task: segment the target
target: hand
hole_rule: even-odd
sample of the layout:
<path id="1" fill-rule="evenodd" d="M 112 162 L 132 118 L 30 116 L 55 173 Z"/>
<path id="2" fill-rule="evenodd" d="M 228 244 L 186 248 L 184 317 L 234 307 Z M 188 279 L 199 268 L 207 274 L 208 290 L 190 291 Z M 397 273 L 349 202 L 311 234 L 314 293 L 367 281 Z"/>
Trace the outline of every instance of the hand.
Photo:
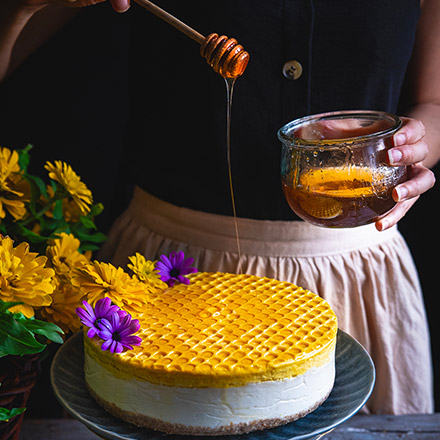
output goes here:
<path id="1" fill-rule="evenodd" d="M 89 6 L 103 2 L 107 0 L 23 0 L 24 6 L 33 9 L 39 9 L 50 4 L 54 4 L 72 7 L 82 7 Z M 129 9 L 130 5 L 130 0 L 109 0 L 114 10 L 118 12 L 124 12 Z"/>
<path id="2" fill-rule="evenodd" d="M 385 216 L 376 222 L 376 228 L 380 231 L 387 229 L 394 225 L 404 216 L 417 200 L 419 196 L 428 190 L 434 185 L 435 181 L 434 173 L 421 164 L 428 154 L 428 145 L 424 142 L 425 128 L 422 122 L 411 118 L 401 117 L 403 124 L 402 128 L 393 136 L 394 147 L 388 151 L 388 161 L 391 166 L 407 166 L 407 180 L 403 183 L 396 186 L 393 190 L 392 196 L 397 203 L 395 207 Z"/>

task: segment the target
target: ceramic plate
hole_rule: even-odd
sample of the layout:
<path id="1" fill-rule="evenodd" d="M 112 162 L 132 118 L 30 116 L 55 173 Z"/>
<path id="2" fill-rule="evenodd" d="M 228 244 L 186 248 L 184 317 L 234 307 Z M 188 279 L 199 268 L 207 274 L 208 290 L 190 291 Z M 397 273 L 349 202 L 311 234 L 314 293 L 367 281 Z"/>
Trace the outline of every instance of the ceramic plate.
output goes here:
<path id="1" fill-rule="evenodd" d="M 334 388 L 326 401 L 316 410 L 303 418 L 280 427 L 241 435 L 211 437 L 201 436 L 196 438 L 200 440 L 292 440 L 309 439 L 327 432 L 351 417 L 363 406 L 373 389 L 375 378 L 375 371 L 373 363 L 369 355 L 359 343 L 340 329 L 337 336 L 336 355 L 336 375 Z M 82 333 L 80 332 L 66 341 L 57 352 L 51 367 L 51 382 L 56 396 L 69 413 L 87 426 L 91 431 L 104 438 L 110 440 L 188 440 L 188 436 L 170 435 L 134 426 L 111 415 L 99 406 L 90 396 L 85 385 L 83 367 L 84 362 Z"/>

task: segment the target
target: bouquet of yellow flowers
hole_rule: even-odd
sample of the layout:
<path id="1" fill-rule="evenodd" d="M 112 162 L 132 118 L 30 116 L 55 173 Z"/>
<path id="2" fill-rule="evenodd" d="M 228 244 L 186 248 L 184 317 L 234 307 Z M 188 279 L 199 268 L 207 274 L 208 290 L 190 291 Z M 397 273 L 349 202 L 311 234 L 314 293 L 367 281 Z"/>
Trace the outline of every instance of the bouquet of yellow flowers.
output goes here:
<path id="1" fill-rule="evenodd" d="M 27 241 L 33 250 L 44 254 L 49 240 L 54 238 L 62 232 L 71 233 L 80 240 L 80 251 L 99 249 L 99 244 L 105 240 L 104 234 L 97 232 L 94 219 L 104 209 L 101 204 L 93 204 L 92 193 L 69 165 L 62 161 L 47 162 L 45 168 L 48 173 L 49 183 L 45 183 L 40 177 L 30 174 L 28 168 L 30 161 L 29 151 L 33 147 L 29 145 L 22 150 L 11 150 L 0 146 L 0 234 L 12 237 L 15 242 Z"/>
<path id="2" fill-rule="evenodd" d="M 49 342 L 63 343 L 65 333 L 78 331 L 81 324 L 75 313 L 83 294 L 72 282 L 75 271 L 89 263 L 91 251 L 98 249 L 106 237 L 97 231 L 93 218 L 103 210 L 102 204 L 94 204 L 91 192 L 69 165 L 61 161 L 47 162 L 45 166 L 49 179 L 48 185 L 39 177 L 32 175 L 28 172 L 31 145 L 18 151 L 0 147 L 0 382 L 0 421 L 6 421 L 23 412 L 25 408 L 15 408 L 9 398 L 2 398 L 2 391 L 5 385 L 6 360 L 23 358 L 43 351 Z"/>

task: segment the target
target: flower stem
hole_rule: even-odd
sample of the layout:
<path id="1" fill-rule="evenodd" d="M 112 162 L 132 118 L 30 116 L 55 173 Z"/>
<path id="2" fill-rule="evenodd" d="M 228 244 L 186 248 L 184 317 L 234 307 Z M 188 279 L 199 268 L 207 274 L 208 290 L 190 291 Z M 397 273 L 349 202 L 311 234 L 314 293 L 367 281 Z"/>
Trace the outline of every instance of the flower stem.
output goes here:
<path id="1" fill-rule="evenodd" d="M 20 224 L 24 227 L 35 220 L 39 219 L 44 213 L 48 211 L 57 200 L 61 200 L 59 196 L 58 198 L 56 193 L 36 214 L 33 214 Z"/>

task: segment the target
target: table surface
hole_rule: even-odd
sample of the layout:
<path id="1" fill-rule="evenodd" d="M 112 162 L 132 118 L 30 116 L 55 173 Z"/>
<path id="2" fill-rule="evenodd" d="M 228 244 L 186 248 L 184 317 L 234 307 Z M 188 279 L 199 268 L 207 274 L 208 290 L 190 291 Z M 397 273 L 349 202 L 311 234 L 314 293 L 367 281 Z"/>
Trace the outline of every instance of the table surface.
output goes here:
<path id="1" fill-rule="evenodd" d="M 326 440 L 430 440 L 440 440 L 440 413 L 433 414 L 407 415 L 402 416 L 382 415 L 356 415 L 332 431 L 320 437 Z M 24 419 L 20 440 L 98 440 L 99 438 L 78 421 L 73 419 L 25 419 Z"/>

